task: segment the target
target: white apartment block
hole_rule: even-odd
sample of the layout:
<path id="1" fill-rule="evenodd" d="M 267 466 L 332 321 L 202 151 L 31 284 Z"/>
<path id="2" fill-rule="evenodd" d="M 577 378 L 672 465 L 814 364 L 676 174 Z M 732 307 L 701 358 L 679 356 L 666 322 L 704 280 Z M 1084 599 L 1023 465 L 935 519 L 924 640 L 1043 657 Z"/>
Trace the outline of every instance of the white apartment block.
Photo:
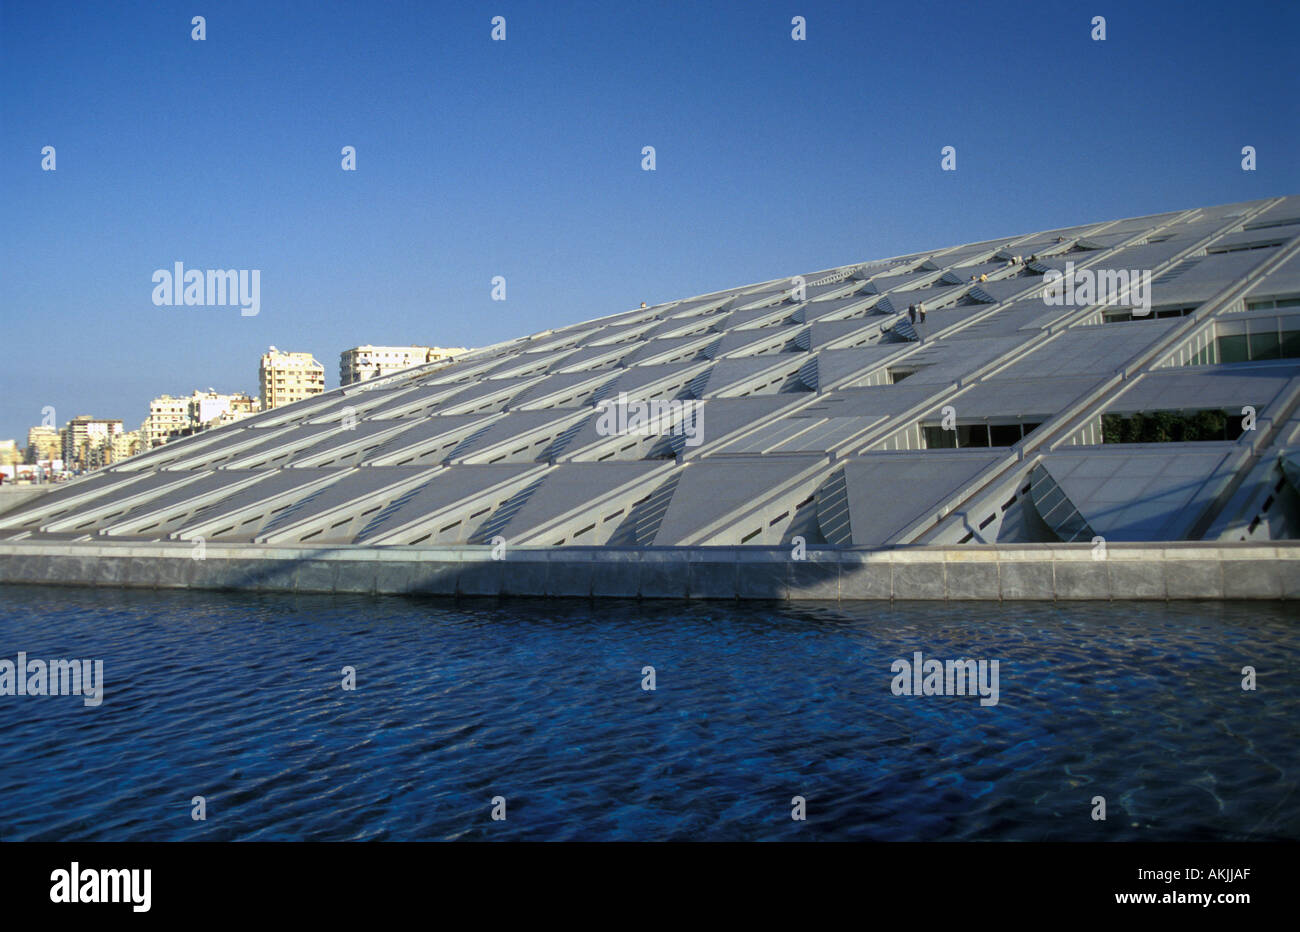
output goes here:
<path id="1" fill-rule="evenodd" d="M 343 351 L 340 355 L 340 385 L 344 386 L 390 374 L 419 365 L 446 360 L 450 361 L 456 356 L 467 351 L 464 347 L 398 346 L 385 346 L 363 345 Z"/>
<path id="2" fill-rule="evenodd" d="M 206 391 L 195 391 L 189 396 L 174 397 L 166 394 L 152 400 L 150 404 L 150 413 L 140 427 L 141 443 L 144 449 L 150 449 L 178 436 L 183 436 L 205 426 L 217 426 L 229 423 L 255 413 L 258 407 L 256 399 L 245 393 L 219 393 L 210 388 Z"/>
<path id="3" fill-rule="evenodd" d="M 311 353 L 283 352 L 272 346 L 261 358 L 259 369 L 259 385 L 263 410 L 269 410 L 319 394 L 324 391 L 324 367 L 312 357 Z"/>
<path id="4" fill-rule="evenodd" d="M 190 399 L 186 397 L 175 397 L 165 394 L 150 401 L 150 413 L 139 428 L 144 448 L 149 449 L 166 442 L 170 436 L 183 432 L 190 424 L 189 414 L 190 406 Z"/>
<path id="5" fill-rule="evenodd" d="M 213 424 L 226 424 L 250 415 L 256 411 L 258 406 L 256 400 L 245 393 L 222 394 L 210 388 L 205 392 L 195 391 L 189 398 L 189 419 L 191 427 L 201 427 Z"/>

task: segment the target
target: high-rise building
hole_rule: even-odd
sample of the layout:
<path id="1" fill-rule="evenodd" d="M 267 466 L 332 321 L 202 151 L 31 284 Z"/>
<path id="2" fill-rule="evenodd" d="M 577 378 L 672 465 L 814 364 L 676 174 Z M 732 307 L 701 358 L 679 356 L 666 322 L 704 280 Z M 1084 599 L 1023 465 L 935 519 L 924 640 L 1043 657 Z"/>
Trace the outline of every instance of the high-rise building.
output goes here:
<path id="1" fill-rule="evenodd" d="M 345 386 L 417 366 L 443 361 L 450 362 L 457 356 L 468 351 L 464 347 L 396 346 L 363 345 L 345 350 L 340 355 L 340 385 Z"/>
<path id="2" fill-rule="evenodd" d="M 280 351 L 272 345 L 266 353 L 262 355 L 259 368 L 259 382 L 262 410 L 270 410 L 324 392 L 324 367 L 308 353 Z"/>
<path id="3" fill-rule="evenodd" d="M 52 426 L 33 426 L 28 432 L 26 455 L 26 462 L 32 464 L 42 461 L 47 461 L 60 459 L 62 451 L 62 443 L 59 430 Z"/>
<path id="4" fill-rule="evenodd" d="M 113 436 L 123 432 L 123 422 L 119 419 L 96 418 L 89 415 L 80 415 L 69 421 L 63 432 L 63 459 L 65 464 L 82 469 L 94 469 L 107 464 L 111 457 L 111 444 Z"/>

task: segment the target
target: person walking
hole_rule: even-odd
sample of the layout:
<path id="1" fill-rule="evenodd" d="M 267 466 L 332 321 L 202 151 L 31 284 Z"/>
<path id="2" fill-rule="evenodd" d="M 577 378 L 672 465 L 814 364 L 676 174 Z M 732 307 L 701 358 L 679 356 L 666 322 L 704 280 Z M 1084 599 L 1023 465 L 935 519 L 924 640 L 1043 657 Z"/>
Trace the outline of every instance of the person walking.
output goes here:
<path id="1" fill-rule="evenodd" d="M 915 326 L 917 319 L 917 315 L 916 304 L 909 305 L 908 312 L 910 322 Z"/>
<path id="2" fill-rule="evenodd" d="M 916 309 L 921 324 L 925 324 L 926 314 L 923 302 L 917 302 Z"/>

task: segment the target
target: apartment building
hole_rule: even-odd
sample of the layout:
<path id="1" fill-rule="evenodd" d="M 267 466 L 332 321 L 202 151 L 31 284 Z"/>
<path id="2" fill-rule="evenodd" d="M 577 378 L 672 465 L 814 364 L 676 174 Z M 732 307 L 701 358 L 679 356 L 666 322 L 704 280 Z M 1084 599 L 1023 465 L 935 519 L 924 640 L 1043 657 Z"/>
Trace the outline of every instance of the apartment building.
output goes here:
<path id="1" fill-rule="evenodd" d="M 467 350 L 463 347 L 399 346 L 384 346 L 364 345 L 347 349 L 340 354 L 340 385 L 345 386 L 431 362 L 450 361 Z"/>
<path id="2" fill-rule="evenodd" d="M 105 447 L 103 457 L 106 463 L 117 463 L 145 450 L 141 430 L 133 430 L 113 434 L 103 442 Z"/>
<path id="3" fill-rule="evenodd" d="M 70 420 L 62 432 L 63 443 L 62 458 L 69 466 L 82 469 L 94 469 L 107 464 L 111 459 L 112 437 L 123 432 L 123 423 L 121 419 L 96 418 L 89 415 L 80 415 Z"/>
<path id="4" fill-rule="evenodd" d="M 309 353 L 280 351 L 272 345 L 266 353 L 262 355 L 259 368 L 259 385 L 263 410 L 271 410 L 324 392 L 324 367 Z"/>
<path id="5" fill-rule="evenodd" d="M 141 425 L 140 432 L 145 450 L 165 443 L 171 436 L 182 434 L 189 425 L 190 398 L 184 397 L 175 397 L 165 394 L 150 401 L 150 413 Z"/>
<path id="6" fill-rule="evenodd" d="M 62 443 L 59 430 L 52 426 L 34 426 L 28 430 L 26 454 L 25 461 L 30 464 L 61 459 Z"/>
<path id="7" fill-rule="evenodd" d="M 255 413 L 258 408 L 257 399 L 245 393 L 222 394 L 210 388 L 205 392 L 196 391 L 189 397 L 188 415 L 190 428 L 198 428 L 208 426 L 217 426 L 235 421 Z"/>

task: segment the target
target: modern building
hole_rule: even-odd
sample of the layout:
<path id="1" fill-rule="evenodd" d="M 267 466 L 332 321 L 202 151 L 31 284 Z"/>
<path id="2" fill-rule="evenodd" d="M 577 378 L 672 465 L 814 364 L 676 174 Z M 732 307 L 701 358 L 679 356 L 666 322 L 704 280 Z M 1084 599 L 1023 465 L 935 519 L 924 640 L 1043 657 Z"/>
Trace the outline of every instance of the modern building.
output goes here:
<path id="1" fill-rule="evenodd" d="M 450 348 L 422 346 L 380 346 L 364 345 L 345 350 L 340 355 L 340 385 L 346 386 L 370 379 L 377 378 L 427 363 L 448 362 L 468 351 L 463 347 Z"/>
<path id="2" fill-rule="evenodd" d="M 0 516 L 0 535 L 36 542 L 73 526 L 90 540 L 231 543 L 250 561 L 283 550 L 287 567 L 299 566 L 305 548 L 373 548 L 387 562 L 409 553 L 429 586 L 446 585 L 421 554 L 470 549 L 445 564 L 454 591 L 466 591 L 461 563 L 500 546 L 544 556 L 480 591 L 615 591 L 629 564 L 634 596 L 676 579 L 674 591 L 732 596 L 748 572 L 772 573 L 755 591 L 780 597 L 795 586 L 790 554 L 820 551 L 844 594 L 849 564 L 864 579 L 881 553 L 885 597 L 1014 597 L 1071 586 L 1076 598 L 1123 593 L 1225 592 L 1265 577 L 1275 598 L 1289 585 L 1273 570 L 1226 573 L 1227 548 L 1300 538 L 1300 195 L 1078 225 L 814 270 L 572 324 L 303 399 L 159 448 Z M 1093 564 L 1096 547 L 1206 541 L 1206 551 L 1167 576 L 1161 563 L 1174 549 L 1141 549 L 1149 563 Z M 332 585 L 380 586 L 373 561 L 353 583 L 328 563 L 308 570 Z M 917 570 L 895 553 L 941 547 L 936 562 Z M 987 552 L 1011 554 L 967 586 Z M 1055 573 L 1052 560 L 1077 550 L 1083 563 Z M 1284 556 L 1280 547 L 1254 547 L 1267 561 Z M 657 567 L 636 579 L 637 560 Z"/>
<path id="3" fill-rule="evenodd" d="M 24 458 L 22 453 L 19 449 L 16 440 L 0 440 L 0 466 L 14 466 L 22 463 Z"/>
<path id="4" fill-rule="evenodd" d="M 259 368 L 259 384 L 262 410 L 267 411 L 307 399 L 324 391 L 324 367 L 309 353 L 279 351 L 273 345 L 261 358 Z"/>

